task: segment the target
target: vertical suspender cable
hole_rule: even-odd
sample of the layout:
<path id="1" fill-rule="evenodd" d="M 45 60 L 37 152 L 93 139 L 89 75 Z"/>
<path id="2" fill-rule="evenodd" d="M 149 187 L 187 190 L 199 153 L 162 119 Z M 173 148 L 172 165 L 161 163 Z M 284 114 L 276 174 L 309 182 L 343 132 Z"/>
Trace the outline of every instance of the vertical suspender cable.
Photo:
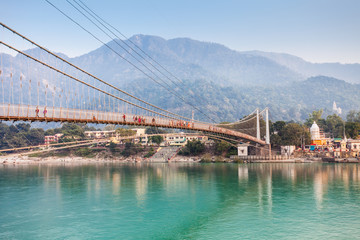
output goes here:
<path id="1" fill-rule="evenodd" d="M 19 100 L 19 104 L 22 105 L 22 73 L 20 73 L 20 89 Z"/>
<path id="2" fill-rule="evenodd" d="M 3 77 L 4 73 L 3 68 L 3 55 L 1 52 L 1 65 L 0 74 L 2 86 L 2 98 L 3 106 L 5 102 L 4 101 L 4 90 L 3 81 L 4 81 Z"/>
<path id="3" fill-rule="evenodd" d="M 39 94 L 40 82 L 38 78 L 37 87 L 37 106 L 39 106 Z"/>
<path id="4" fill-rule="evenodd" d="M 45 89 L 45 107 L 47 107 L 47 96 L 48 88 L 48 84 L 46 84 Z"/>
<path id="5" fill-rule="evenodd" d="M 4 111 L 3 114 L 5 117 L 5 106 L 4 102 L 5 104 L 4 97 L 4 82 L 3 84 L 4 80 L 3 77 L 4 73 L 3 64 L 3 54 L 1 53 L 0 52 L 1 56 L 1 65 L 0 74 L 2 89 L 2 95 L 3 111 Z"/>
<path id="6" fill-rule="evenodd" d="M 28 86 L 29 94 L 29 101 L 28 106 L 31 105 L 31 78 L 29 68 L 30 70 L 29 65 L 29 61 L 31 60 L 27 59 L 27 71 L 28 79 L 27 77 L 28 81 L 28 84 L 29 88 Z"/>
<path id="7" fill-rule="evenodd" d="M 52 93 L 52 119 L 54 117 L 54 113 L 55 101 L 56 87 L 55 85 Z"/>
<path id="8" fill-rule="evenodd" d="M 37 76 L 38 74 L 37 85 L 37 106 L 39 106 L 39 94 L 40 80 L 40 71 L 41 73 L 40 68 L 43 66 L 39 65 L 38 73 Z M 39 59 L 41 59 L 41 51 L 39 54 Z"/>
<path id="9" fill-rule="evenodd" d="M 11 95 L 9 93 L 9 101 L 12 105 L 13 103 L 13 89 L 12 87 L 13 83 L 12 79 L 13 75 L 12 70 L 13 72 L 12 64 L 13 66 L 13 57 L 11 56 L 10 72 L 10 81 Z"/>

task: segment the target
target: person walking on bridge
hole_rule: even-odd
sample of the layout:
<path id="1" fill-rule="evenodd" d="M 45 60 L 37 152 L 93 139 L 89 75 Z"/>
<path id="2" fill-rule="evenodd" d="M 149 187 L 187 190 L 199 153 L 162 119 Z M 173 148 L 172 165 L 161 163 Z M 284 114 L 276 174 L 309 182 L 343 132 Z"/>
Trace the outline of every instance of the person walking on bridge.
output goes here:
<path id="1" fill-rule="evenodd" d="M 43 113 L 45 118 L 46 118 L 47 110 L 45 106 Z"/>
<path id="2" fill-rule="evenodd" d="M 123 114 L 123 121 L 126 122 L 126 116 L 127 115 Z"/>
<path id="3" fill-rule="evenodd" d="M 35 110 L 36 116 L 37 117 L 39 117 L 39 110 L 38 105 Z"/>

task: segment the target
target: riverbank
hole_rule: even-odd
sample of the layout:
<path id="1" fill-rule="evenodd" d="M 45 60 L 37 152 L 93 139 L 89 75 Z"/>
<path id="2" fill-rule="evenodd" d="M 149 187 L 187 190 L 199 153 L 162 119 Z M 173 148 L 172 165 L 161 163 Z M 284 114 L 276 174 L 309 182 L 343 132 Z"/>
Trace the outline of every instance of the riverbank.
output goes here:
<path id="1" fill-rule="evenodd" d="M 210 158 L 205 158 L 202 156 L 183 156 L 177 155 L 172 158 L 168 161 L 167 159 L 159 159 L 145 158 L 140 156 L 122 157 L 105 157 L 107 158 L 99 157 L 90 158 L 74 156 L 55 157 L 57 156 L 45 157 L 33 157 L 18 155 L 9 155 L 5 156 L 0 156 L 0 164 L 10 164 L 14 165 L 29 164 L 31 165 L 36 164 L 87 164 L 110 163 L 132 163 L 136 162 L 153 163 L 178 162 L 193 162 L 214 163 L 218 162 L 233 163 L 319 163 L 323 162 L 321 158 L 299 158 L 283 159 L 275 160 L 261 159 L 246 161 L 247 160 L 224 158 L 218 156 L 214 156 Z M 354 158 L 349 159 L 341 158 L 331 162 L 340 163 L 359 163 L 359 160 Z"/>
<path id="2" fill-rule="evenodd" d="M 143 162 L 167 162 L 167 160 L 159 161 L 154 161 L 150 158 L 142 158 L 137 156 L 124 158 L 126 157 L 102 158 L 87 158 L 74 156 L 58 157 L 36 157 L 22 156 L 16 155 L 18 156 L 12 155 L 14 156 L 0 156 L 0 164 L 16 164 L 14 165 L 21 164 L 86 164 L 109 163 L 120 163 Z M 169 162 L 200 162 L 201 158 L 197 157 L 188 157 L 176 156 Z"/>

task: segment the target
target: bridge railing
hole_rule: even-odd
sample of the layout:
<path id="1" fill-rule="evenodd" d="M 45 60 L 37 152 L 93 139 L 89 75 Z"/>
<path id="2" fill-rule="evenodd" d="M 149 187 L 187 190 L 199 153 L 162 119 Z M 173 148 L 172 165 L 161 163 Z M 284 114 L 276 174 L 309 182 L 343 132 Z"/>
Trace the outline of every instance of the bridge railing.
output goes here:
<path id="1" fill-rule="evenodd" d="M 99 123 L 106 123 L 125 124 L 154 126 L 174 128 L 191 129 L 209 132 L 226 134 L 246 139 L 263 144 L 263 141 L 249 135 L 239 132 L 223 128 L 217 127 L 209 123 L 205 123 L 196 121 L 185 121 L 176 119 L 154 116 L 144 116 L 132 114 L 100 111 L 81 109 L 75 109 L 49 106 L 49 107 L 29 105 L 11 104 L 0 104 L 0 116 L 4 119 L 12 120 L 16 119 L 20 120 L 41 121 L 73 121 Z"/>

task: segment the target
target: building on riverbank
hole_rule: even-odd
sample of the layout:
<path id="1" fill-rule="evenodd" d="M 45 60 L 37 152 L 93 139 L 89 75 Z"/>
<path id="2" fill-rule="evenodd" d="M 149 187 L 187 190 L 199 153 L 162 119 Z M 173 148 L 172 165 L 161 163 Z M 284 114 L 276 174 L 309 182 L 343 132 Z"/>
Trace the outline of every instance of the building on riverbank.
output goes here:
<path id="1" fill-rule="evenodd" d="M 61 133 L 57 133 L 59 134 L 45 136 L 44 139 L 45 146 L 46 145 L 50 145 L 52 143 L 58 143 L 59 139 L 64 135 Z"/>

